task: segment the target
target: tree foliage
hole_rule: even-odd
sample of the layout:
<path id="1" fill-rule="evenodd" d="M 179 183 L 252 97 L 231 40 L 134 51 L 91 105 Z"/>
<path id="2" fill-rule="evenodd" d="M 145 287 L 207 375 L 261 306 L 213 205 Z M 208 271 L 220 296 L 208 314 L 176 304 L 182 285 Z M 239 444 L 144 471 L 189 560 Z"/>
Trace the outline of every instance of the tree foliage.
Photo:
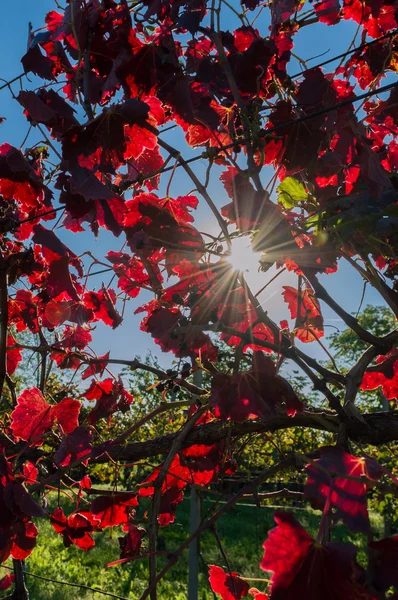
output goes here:
<path id="1" fill-rule="evenodd" d="M 123 525 L 119 565 L 148 559 L 150 577 L 141 599 L 157 600 L 157 585 L 193 540 L 207 529 L 215 534 L 224 564 L 210 566 L 210 586 L 225 600 L 251 595 L 258 600 L 316 599 L 328 593 L 333 600 L 386 598 L 392 586 L 398 594 L 394 561 L 397 538 L 373 539 L 366 504 L 372 490 L 395 497 L 398 481 L 376 450 L 398 440 L 398 415 L 392 411 L 365 412 L 357 402 L 358 389 L 380 389 L 389 402 L 398 399 L 398 336 L 393 318 L 379 330 L 349 313 L 331 293 L 334 274 L 343 263 L 373 288 L 396 317 L 398 313 L 396 244 L 397 167 L 397 84 L 386 77 L 397 69 L 396 38 L 397 0 L 328 0 L 312 3 L 278 0 L 266 4 L 255 0 L 236 2 L 195 0 L 163 1 L 68 0 L 46 16 L 44 27 L 30 32 L 28 49 L 22 60 L 21 91 L 12 95 L 25 115 L 29 132 L 36 127 L 44 141 L 29 148 L 28 136 L 20 150 L 4 142 L 0 147 L 0 385 L 3 402 L 0 472 L 0 560 L 14 559 L 16 598 L 28 598 L 21 563 L 34 549 L 38 532 L 35 519 L 48 518 L 65 545 L 89 551 L 102 529 Z M 289 512 L 275 513 L 276 525 L 265 542 L 261 567 L 272 575 L 267 590 L 253 589 L 233 571 L 215 527 L 218 518 L 246 494 L 253 494 L 266 481 L 290 477 L 293 471 L 306 476 L 304 499 L 322 514 L 318 537 L 314 540 Z M 260 433 L 275 444 L 280 459 L 267 461 L 258 475 L 210 514 L 159 570 L 158 529 L 173 524 L 176 510 L 191 485 L 203 490 L 236 470 L 242 438 Z M 128 300 L 136 299 L 141 330 L 178 361 L 173 370 L 118 356 L 96 355 L 91 344 L 99 322 L 113 330 L 123 327 Z M 310 67 L 300 58 L 301 73 L 294 73 L 296 42 L 317 23 L 335 27 L 336 39 L 345 20 L 358 25 L 357 35 L 345 54 Z M 249 241 L 265 285 L 284 270 L 295 284 L 280 286 L 280 301 L 285 303 L 291 319 L 276 323 L 231 259 L 239 237 Z M 351 365 L 322 364 L 310 348 L 323 347 L 325 306 L 336 313 L 355 339 Z M 122 417 L 135 403 L 121 376 L 111 373 L 115 364 L 155 375 L 156 398 L 149 411 L 124 428 Z M 115 241 L 114 249 L 100 257 L 66 243 L 65 232 L 96 237 L 103 228 Z M 351 531 L 368 536 L 369 560 L 360 566 L 354 545 L 333 543 L 333 525 L 340 519 Z M 275 433 L 293 428 L 325 431 L 325 445 L 298 451 Z M 36 353 L 40 359 L 39 380 L 17 393 L 13 376 L 26 351 Z M 78 374 L 82 381 L 80 391 L 53 398 L 48 382 L 51 368 Z M 282 376 L 281 366 L 292 361 L 324 400 L 314 402 Z M 118 474 L 124 466 L 144 463 L 152 466 L 133 490 L 121 491 Z M 112 489 L 93 490 L 88 470 L 104 462 L 116 468 Z M 202 204 L 213 214 L 212 232 L 203 232 L 197 223 Z M 44 498 L 54 486 L 59 488 L 59 507 L 49 515 Z M 161 436 L 148 422 L 170 414 L 170 431 Z M 224 369 L 219 349 L 221 341 L 234 351 L 233 363 Z M 92 284 L 91 274 L 99 267 L 111 274 L 111 283 Z M 219 203 L 213 192 L 213 181 L 220 179 L 230 200 Z M 64 514 L 62 493 L 75 496 L 74 512 Z M 34 345 L 19 342 L 18 334 L 27 330 L 38 338 Z M 292 490 L 282 488 L 271 497 L 295 497 Z M 173 181 L 182 172 L 179 194 L 171 193 Z M 141 541 L 147 532 L 148 552 L 142 552 Z M 174 137 L 166 132 L 171 126 L 184 134 Z M 137 433 L 146 425 L 147 439 L 139 440 Z"/>

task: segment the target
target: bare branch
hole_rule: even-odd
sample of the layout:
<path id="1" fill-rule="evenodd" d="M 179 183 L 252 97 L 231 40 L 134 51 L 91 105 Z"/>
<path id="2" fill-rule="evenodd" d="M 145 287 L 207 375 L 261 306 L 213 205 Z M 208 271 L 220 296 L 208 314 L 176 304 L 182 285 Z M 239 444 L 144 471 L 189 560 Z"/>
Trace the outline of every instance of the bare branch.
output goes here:
<path id="1" fill-rule="evenodd" d="M 176 455 L 181 448 L 187 436 L 203 413 L 203 408 L 197 411 L 185 424 L 181 430 L 176 436 L 173 442 L 169 452 L 161 468 L 154 486 L 155 490 L 152 501 L 152 505 L 150 522 L 148 530 L 149 540 L 149 548 L 150 556 L 149 560 L 150 572 L 150 588 L 156 579 L 157 569 L 156 553 L 158 524 L 158 516 L 161 502 L 162 490 L 162 486 L 170 466 Z M 156 585 L 152 588 L 151 595 L 151 600 L 157 600 Z"/>
<path id="2" fill-rule="evenodd" d="M 384 345 L 381 339 L 375 336 L 363 328 L 355 317 L 346 312 L 329 294 L 316 277 L 310 270 L 303 268 L 304 275 L 315 291 L 317 297 L 325 302 L 346 324 L 349 327 L 364 341 L 379 348 L 379 351 L 383 349 Z"/>

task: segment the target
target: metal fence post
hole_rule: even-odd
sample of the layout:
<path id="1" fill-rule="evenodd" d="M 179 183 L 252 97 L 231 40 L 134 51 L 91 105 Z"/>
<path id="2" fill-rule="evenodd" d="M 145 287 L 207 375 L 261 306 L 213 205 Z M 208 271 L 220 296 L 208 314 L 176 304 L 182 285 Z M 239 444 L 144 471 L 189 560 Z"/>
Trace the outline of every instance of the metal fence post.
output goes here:
<path id="1" fill-rule="evenodd" d="M 198 600 L 199 582 L 199 563 L 200 539 L 198 535 L 191 543 L 189 547 L 189 562 L 188 585 L 188 600 Z M 194 486 L 191 488 L 190 503 L 190 534 L 192 534 L 199 528 L 201 516 L 200 513 L 200 501 L 198 493 Z M 194 374 L 193 379 L 196 386 L 200 387 L 202 384 L 202 371 L 198 369 Z"/>
<path id="2" fill-rule="evenodd" d="M 188 600 L 198 600 L 199 574 L 199 552 L 200 540 L 198 535 L 191 543 L 189 547 L 189 564 L 188 587 Z M 194 487 L 191 488 L 190 503 L 190 534 L 194 533 L 200 525 L 200 503 L 197 491 Z"/>

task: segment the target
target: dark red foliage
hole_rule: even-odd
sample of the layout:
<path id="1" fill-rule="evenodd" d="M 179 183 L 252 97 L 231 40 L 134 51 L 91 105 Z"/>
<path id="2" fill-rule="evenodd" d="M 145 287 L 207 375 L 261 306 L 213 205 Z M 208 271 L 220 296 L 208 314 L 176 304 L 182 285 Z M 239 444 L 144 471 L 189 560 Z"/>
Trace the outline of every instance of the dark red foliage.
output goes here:
<path id="1" fill-rule="evenodd" d="M 397 27 L 397 17 L 395 13 L 394 6 L 383 2 L 367 2 L 361 15 L 361 9 L 359 0 L 347 0 L 344 4 L 344 19 L 352 19 L 358 23 L 361 23 L 369 35 L 375 38 L 380 36 L 387 31 Z"/>
<path id="2" fill-rule="evenodd" d="M 56 453 L 54 458 L 56 465 L 64 467 L 77 460 L 80 460 L 91 453 L 91 448 L 92 432 L 87 428 L 83 426 L 78 426 L 69 434 L 64 437 Z"/>
<path id="3" fill-rule="evenodd" d="M 186 486 L 190 484 L 205 486 L 212 482 L 217 482 L 219 473 L 233 474 L 235 468 L 226 453 L 221 443 L 210 446 L 197 444 L 177 454 L 165 474 L 161 488 L 161 496 L 158 522 L 162 527 L 174 522 L 176 509 L 183 499 Z M 153 497 L 156 488 L 153 484 L 157 481 L 161 473 L 162 465 L 159 465 L 143 482 L 138 494 L 143 497 Z"/>
<path id="4" fill-rule="evenodd" d="M 164 351 L 178 347 L 178 334 L 175 334 L 175 329 L 182 315 L 177 309 L 171 309 L 159 307 L 151 312 L 152 313 L 145 318 L 141 327 L 143 330 L 148 331 Z"/>
<path id="5" fill-rule="evenodd" d="M 51 131 L 53 136 L 61 140 L 65 133 L 70 127 L 77 126 L 78 122 L 74 115 L 75 111 L 63 98 L 53 90 L 42 89 L 37 93 L 30 91 L 27 92 L 23 91 L 18 96 L 18 100 L 25 109 L 25 114 L 30 121 L 32 121 L 45 124 Z"/>
<path id="6" fill-rule="evenodd" d="M 25 290 L 18 290 L 16 293 L 15 298 L 10 299 L 9 304 L 9 321 L 15 325 L 17 331 L 23 331 L 28 327 L 32 333 L 38 333 L 38 323 L 37 319 L 38 313 L 37 299 L 33 296 L 32 292 Z"/>
<path id="7" fill-rule="evenodd" d="M 25 484 L 27 485 L 31 485 L 37 482 L 38 478 L 38 470 L 34 464 L 28 461 L 23 465 L 23 475 L 25 479 Z"/>
<path id="8" fill-rule="evenodd" d="M 69 214 L 64 221 L 65 228 L 74 232 L 83 231 L 82 223 L 88 222 L 93 233 L 97 236 L 99 231 L 99 227 L 103 227 L 109 230 L 116 236 L 121 235 L 124 209 L 124 204 L 122 198 L 103 183 L 88 169 L 77 167 L 73 169 L 73 177 L 61 174 L 57 181 L 57 188 L 61 190 L 60 202 L 64 204 Z"/>
<path id="9" fill-rule="evenodd" d="M 88 366 L 84 371 L 81 376 L 83 380 L 93 376 L 98 375 L 102 376 L 107 365 L 107 361 L 109 357 L 110 352 L 108 352 L 102 356 L 98 357 L 98 362 L 93 363 Z"/>
<path id="10" fill-rule="evenodd" d="M 159 188 L 160 175 L 155 175 L 154 175 L 161 168 L 164 162 L 159 150 L 158 145 L 152 150 L 144 149 L 140 154 L 137 159 L 128 161 L 127 170 L 127 174 L 124 179 L 125 183 L 140 183 L 143 177 L 143 185 L 145 185 L 150 192 Z M 148 177 L 149 175 L 153 175 L 153 177 Z"/>
<path id="11" fill-rule="evenodd" d="M 263 545 L 265 552 L 261 565 L 262 570 L 272 572 L 270 600 L 287 600 L 298 598 L 305 598 L 309 600 L 318 600 L 322 598 L 333 600 L 372 600 L 372 596 L 366 590 L 364 586 L 364 574 L 355 560 L 357 550 L 355 546 L 351 544 L 330 543 L 325 545 L 317 544 L 295 519 L 291 513 L 276 512 L 274 517 L 277 524 L 276 528 L 270 531 L 268 538 Z"/>
<path id="12" fill-rule="evenodd" d="M 146 194 L 142 192 L 126 203 L 126 212 L 123 223 L 126 229 L 127 240 L 130 248 L 140 259 L 142 255 L 148 259 L 161 248 L 165 249 L 169 275 L 175 264 L 179 264 L 184 259 L 196 262 L 204 252 L 204 243 L 201 235 L 191 224 L 193 220 L 190 210 L 197 207 L 198 201 L 195 196 L 187 196 L 174 198 L 158 198 L 154 193 Z"/>
<path id="13" fill-rule="evenodd" d="M 91 512 L 98 521 L 101 528 L 117 526 L 128 522 L 129 515 L 133 507 L 138 506 L 137 494 L 128 492 L 117 492 L 104 496 L 97 496 L 93 501 L 91 505 Z"/>
<path id="14" fill-rule="evenodd" d="M 0 581 L 0 590 L 5 590 L 9 588 L 14 583 L 15 579 L 15 575 L 13 574 L 9 574 L 7 573 Z"/>
<path id="15" fill-rule="evenodd" d="M 347 62 L 343 72 L 348 75 L 352 73 L 357 79 L 361 89 L 365 90 L 378 77 L 385 77 L 384 73 L 390 62 L 393 58 L 392 48 L 388 39 L 373 44 L 357 51 Z"/>
<path id="16" fill-rule="evenodd" d="M 237 373 L 232 375 L 218 374 L 213 377 L 211 402 L 216 408 L 216 413 L 224 420 L 230 418 L 236 421 L 241 421 L 248 418 L 265 417 L 273 414 L 276 407 L 281 402 L 285 403 L 287 413 L 292 416 L 298 411 L 302 411 L 304 406 L 302 402 L 297 396 L 289 383 L 277 374 L 276 368 L 271 359 L 265 356 L 262 352 L 257 351 L 253 353 L 252 367 L 250 371 Z"/>
<path id="17" fill-rule="evenodd" d="M 163 351 L 171 351 L 178 357 L 195 356 L 199 354 L 212 356 L 213 348 L 209 337 L 201 332 L 193 332 L 190 334 L 185 331 L 181 331 L 178 327 L 184 323 L 182 312 L 175 308 L 169 308 L 163 307 L 158 301 L 154 301 L 140 310 L 148 310 L 148 316 L 141 322 L 141 329 L 150 333 Z"/>
<path id="18" fill-rule="evenodd" d="M 162 527 L 174 522 L 175 518 L 175 512 L 177 507 L 182 501 L 184 496 L 183 491 L 187 485 L 192 479 L 189 469 L 182 467 L 178 454 L 170 466 L 162 484 L 160 504 L 158 518 L 158 522 Z M 157 481 L 161 470 L 161 466 L 154 469 L 151 475 L 145 479 L 139 491 L 140 497 L 151 497 L 155 492 L 155 487 L 151 484 Z"/>
<path id="19" fill-rule="evenodd" d="M 41 506 L 37 504 L 30 494 L 22 484 L 12 480 L 8 483 L 6 485 L 2 491 L 3 495 L 2 499 L 5 505 L 5 511 L 10 510 L 15 516 L 28 517 L 42 517 L 45 513 Z"/>
<path id="20" fill-rule="evenodd" d="M 127 531 L 126 535 L 118 538 L 121 552 L 120 557 L 122 559 L 135 557 L 140 554 L 142 542 L 142 538 L 146 535 L 146 530 L 133 524 L 129 523 L 123 526 L 123 530 Z"/>
<path id="21" fill-rule="evenodd" d="M 58 302 L 54 300 L 50 300 L 45 306 L 43 318 L 43 324 L 49 328 L 55 327 L 63 324 L 66 320 L 70 320 L 72 315 L 72 307 L 74 303 L 68 301 Z"/>
<path id="22" fill-rule="evenodd" d="M 50 297 L 56 299 L 62 294 L 66 295 L 66 298 L 76 302 L 80 299 L 73 280 L 69 270 L 70 258 L 66 255 L 51 262 L 46 282 L 47 290 Z"/>
<path id="23" fill-rule="evenodd" d="M 44 516 L 45 512 L 36 502 L 21 482 L 17 481 L 12 472 L 12 465 L 1 455 L 0 462 L 0 553 L 1 562 L 4 562 L 10 556 L 16 559 L 23 559 L 29 556 L 35 545 L 38 531 L 30 519 L 33 517 L 40 517 Z"/>
<path id="24" fill-rule="evenodd" d="M 73 252 L 56 236 L 54 232 L 45 228 L 41 224 L 33 226 L 34 235 L 32 237 L 32 241 L 36 244 L 38 244 L 47 249 L 59 257 L 67 256 L 71 259 L 70 262 L 76 269 L 79 275 L 83 276 L 83 270 L 81 262 Z M 48 256 L 51 262 L 52 255 Z"/>
<path id="25" fill-rule="evenodd" d="M 12 421 L 11 426 L 12 432 L 16 439 L 21 439 L 37 445 L 43 443 L 43 435 L 50 430 L 53 424 L 57 422 L 64 433 L 71 433 L 78 425 L 78 418 L 80 410 L 80 402 L 77 400 L 64 398 L 59 404 L 53 405 L 49 405 L 38 388 L 33 387 L 23 392 L 17 400 L 17 406 L 11 414 Z"/>
<path id="26" fill-rule="evenodd" d="M 244 350 L 250 349 L 254 350 L 260 349 L 255 340 L 274 342 L 274 338 L 270 328 L 263 323 L 258 323 L 255 309 L 249 301 L 242 286 L 238 284 L 236 273 L 225 259 L 221 259 L 209 267 L 195 266 L 186 261 L 182 261 L 180 265 L 174 269 L 180 278 L 180 282 L 166 289 L 162 297 L 165 303 L 174 303 L 178 305 L 169 311 L 174 315 L 180 315 L 178 325 L 186 326 L 187 321 L 181 313 L 180 306 L 190 310 L 192 324 L 201 326 L 210 322 L 228 326 L 242 333 L 250 332 L 253 326 L 252 342 L 245 345 Z M 188 327 L 181 331 L 176 326 L 166 341 L 174 347 L 179 345 L 181 350 L 173 349 L 177 356 L 185 356 L 187 345 L 209 360 L 216 360 L 216 349 L 209 338 L 199 330 L 192 330 Z M 241 341 L 239 336 L 222 333 L 221 339 L 231 345 L 238 345 Z M 145 310 L 151 310 L 159 316 L 160 302 L 153 302 L 145 306 Z M 169 315 L 170 319 L 177 317 Z"/>
<path id="27" fill-rule="evenodd" d="M 228 194 L 232 198 L 232 202 L 221 209 L 221 213 L 232 223 L 236 224 L 241 231 L 256 229 L 265 220 L 269 219 L 275 210 L 275 206 L 269 199 L 269 194 L 256 191 L 245 173 L 240 172 L 234 167 L 229 167 L 228 171 L 224 172 L 221 177 Z"/>
<path id="28" fill-rule="evenodd" d="M 133 396 L 125 389 L 122 383 L 118 382 L 111 378 L 108 378 L 99 382 L 94 380 L 84 394 L 88 400 L 96 400 L 96 405 L 89 415 L 89 419 L 90 423 L 95 423 L 100 419 L 105 418 L 109 419 L 116 411 L 127 412 L 133 400 Z"/>
<path id="29" fill-rule="evenodd" d="M 15 200 L 17 206 L 18 216 L 27 217 L 42 212 L 41 207 L 51 208 L 51 200 L 52 194 L 44 184 L 41 176 L 25 158 L 19 150 L 6 143 L 0 146 L 0 192 L 5 200 Z"/>
<path id="30" fill-rule="evenodd" d="M 239 600 L 244 597 L 246 597 L 249 591 L 249 587 L 248 583 L 239 578 L 238 574 L 234 572 L 230 573 L 226 572 L 220 567 L 213 565 L 209 565 L 209 580 L 211 588 L 213 592 L 221 595 L 222 600 Z"/>
<path id="31" fill-rule="evenodd" d="M 145 286 L 146 288 L 151 287 L 151 281 L 149 276 L 145 269 L 144 263 L 137 258 L 125 253 L 118 253 L 110 251 L 107 256 L 108 260 L 113 264 L 115 273 L 118 277 L 118 288 L 134 299 L 140 293 L 141 287 Z M 153 254 L 146 264 L 150 264 L 155 273 L 159 284 L 163 284 L 163 277 L 157 265 L 158 261 L 163 258 L 163 251 L 162 250 Z"/>
<path id="32" fill-rule="evenodd" d="M 346 525 L 352 530 L 367 533 L 370 527 L 366 494 L 368 487 L 367 482 L 361 483 L 360 478 L 365 477 L 372 480 L 378 480 L 382 474 L 381 466 L 371 458 L 357 458 L 335 447 L 324 447 L 321 451 L 321 458 L 306 466 L 308 477 L 304 495 L 310 500 L 313 507 L 322 510 L 331 508 L 335 510 L 336 517 L 341 518 Z M 346 479 L 345 475 L 359 480 Z"/>
<path id="33" fill-rule="evenodd" d="M 315 12 L 319 18 L 319 21 L 327 24 L 328 25 L 334 25 L 340 21 L 340 0 L 322 0 L 314 5 Z"/>
<path id="34" fill-rule="evenodd" d="M 13 375 L 22 360 L 22 350 L 18 348 L 12 348 L 13 345 L 14 347 L 17 343 L 15 339 L 12 335 L 8 335 L 7 342 L 7 346 L 12 347 L 7 350 L 7 372 L 9 376 Z"/>
<path id="35" fill-rule="evenodd" d="M 56 348 L 60 348 L 64 350 L 73 349 L 83 350 L 92 340 L 91 332 L 86 328 L 79 325 L 73 327 L 69 326 L 65 326 L 63 331 L 63 335 L 60 341 L 53 346 Z"/>
<path id="36" fill-rule="evenodd" d="M 394 348 L 387 356 L 379 356 L 376 360 L 377 365 L 368 369 L 364 375 L 361 384 L 361 389 L 366 390 L 374 390 L 381 386 L 383 394 L 388 400 L 394 400 L 398 399 L 398 349 Z"/>
<path id="37" fill-rule="evenodd" d="M 295 320 L 295 325 L 294 332 L 297 336 L 299 340 L 306 343 L 311 342 L 324 336 L 323 319 L 320 309 L 319 303 L 312 289 L 308 287 L 301 292 L 290 286 L 283 286 L 284 291 L 283 296 L 289 307 L 291 318 Z"/>
<path id="38" fill-rule="evenodd" d="M 264 417 L 273 413 L 273 398 L 268 404 L 267 399 L 262 398 L 257 389 L 256 382 L 252 387 L 250 375 L 239 373 L 231 376 L 225 375 L 215 375 L 212 380 L 212 404 L 218 409 L 216 413 L 224 420 L 230 418 L 236 421 L 242 421 L 248 418 Z"/>
<path id="39" fill-rule="evenodd" d="M 185 480 L 201 486 L 205 486 L 218 480 L 219 473 L 229 474 L 233 474 L 234 470 L 230 461 L 228 461 L 223 443 L 219 443 L 211 446 L 200 444 L 196 444 L 186 449 L 182 450 L 179 454 L 180 465 L 185 468 L 183 475 Z"/>
<path id="40" fill-rule="evenodd" d="M 90 166 L 104 172 L 112 172 L 123 162 L 123 158 L 126 151 L 125 126 L 139 123 L 143 124 L 149 112 L 149 105 L 134 98 L 131 98 L 104 111 L 96 118 L 84 125 L 76 125 L 69 128 L 63 137 L 63 154 L 71 169 L 79 164 L 79 157 L 85 158 L 91 162 Z M 81 160 L 79 166 L 86 166 Z"/>
<path id="41" fill-rule="evenodd" d="M 82 511 L 73 513 L 67 517 L 64 513 L 62 508 L 58 508 L 51 514 L 51 523 L 55 531 L 63 537 L 64 546 L 68 547 L 74 544 L 79 548 L 86 551 L 93 547 L 95 543 L 91 535 L 97 526 L 97 522 L 93 517 L 90 512 Z"/>
<path id="42" fill-rule="evenodd" d="M 2 563 L 10 556 L 15 559 L 20 560 L 26 559 L 32 552 L 36 544 L 36 538 L 38 534 L 38 531 L 34 523 L 27 519 L 22 519 L 18 520 L 14 520 L 11 526 L 0 529 L 0 556 Z"/>
<path id="43" fill-rule="evenodd" d="M 94 320 L 101 320 L 106 324 L 110 326 L 114 329 L 120 325 L 122 321 L 122 317 L 121 316 L 115 307 L 115 303 L 116 297 L 114 291 L 111 289 L 107 289 L 104 285 L 99 292 L 88 292 L 84 297 L 84 306 L 92 310 L 94 315 Z"/>

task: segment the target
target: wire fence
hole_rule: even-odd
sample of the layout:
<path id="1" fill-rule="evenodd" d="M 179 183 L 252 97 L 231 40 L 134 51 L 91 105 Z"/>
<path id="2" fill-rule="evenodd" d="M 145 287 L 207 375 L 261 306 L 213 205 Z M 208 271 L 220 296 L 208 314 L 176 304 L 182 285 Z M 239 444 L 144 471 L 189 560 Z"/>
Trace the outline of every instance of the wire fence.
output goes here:
<path id="1" fill-rule="evenodd" d="M 23 570 L 23 575 L 33 577 L 38 579 L 60 585 L 83 589 L 91 592 L 100 594 L 120 600 L 131 600 L 131 598 L 119 595 L 96 588 L 82 584 L 79 584 L 62 580 L 55 579 L 36 574 L 26 570 Z M 0 565 L 4 568 L 11 571 L 15 571 L 14 568 L 7 565 Z"/>
<path id="2" fill-rule="evenodd" d="M 119 600 L 131 600 L 131 597 L 121 596 L 112 592 L 106 591 L 100 588 L 49 577 L 43 576 L 24 569 L 23 572 L 24 576 L 31 577 L 57 585 L 81 589 L 92 593 L 96 593 L 101 595 Z M 280 510 L 289 509 L 289 511 L 302 511 L 311 512 L 312 508 L 300 507 L 289 504 L 290 505 L 276 505 L 274 504 L 260 505 L 248 502 L 236 502 L 235 507 L 241 507 L 258 509 L 262 510 L 265 509 Z M 226 504 L 227 500 L 204 498 L 202 498 L 202 502 L 213 504 Z M 227 483 L 239 484 L 244 485 L 246 480 L 238 478 L 228 478 Z M 2 564 L 2 567 L 10 571 L 15 571 L 14 567 Z M 186 502 L 191 500 L 187 495 L 182 499 Z M 297 487 L 297 483 L 293 482 L 292 485 Z M 269 489 L 274 486 L 267 486 L 267 489 Z M 203 556 L 199 558 L 203 560 Z"/>
<path id="3" fill-rule="evenodd" d="M 240 507 L 248 507 L 262 510 L 263 509 L 284 510 L 288 509 L 293 512 L 297 511 L 314 512 L 310 507 L 300 507 L 288 505 L 276 505 L 270 504 L 258 505 L 254 503 L 243 503 L 239 502 L 234 505 Z M 201 502 L 211 503 L 215 504 L 215 501 L 210 499 L 204 498 Z M 216 504 L 227 504 L 227 501 L 222 500 L 218 500 Z M 189 497 L 184 497 L 182 501 L 190 501 Z"/>

